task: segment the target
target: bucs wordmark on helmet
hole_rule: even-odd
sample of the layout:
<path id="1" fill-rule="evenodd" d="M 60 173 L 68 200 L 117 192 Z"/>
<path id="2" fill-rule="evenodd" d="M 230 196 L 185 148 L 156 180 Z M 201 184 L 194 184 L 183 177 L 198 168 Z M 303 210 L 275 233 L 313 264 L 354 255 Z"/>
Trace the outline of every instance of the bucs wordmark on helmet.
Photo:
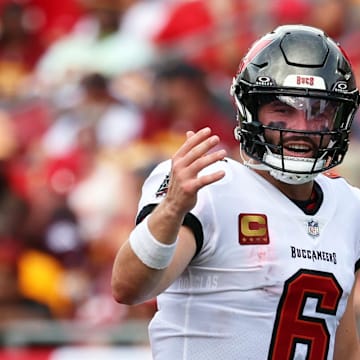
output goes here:
<path id="1" fill-rule="evenodd" d="M 238 73 L 232 84 L 231 93 L 234 97 L 238 112 L 238 125 L 235 130 L 235 137 L 240 141 L 242 149 L 250 159 L 245 162 L 248 166 L 267 171 L 278 180 L 292 184 L 298 184 L 310 181 L 319 173 L 341 163 L 348 148 L 350 130 L 354 115 L 359 104 L 359 94 L 350 64 L 341 47 L 319 29 L 301 25 L 288 25 L 279 27 L 258 40 L 250 49 L 240 65 Z M 316 131 L 292 129 L 270 126 L 261 123 L 258 117 L 259 106 L 275 99 L 286 102 L 292 106 L 296 104 L 303 106 L 312 102 L 332 102 L 334 109 L 330 126 Z M 284 133 L 291 133 L 294 137 L 316 136 L 319 145 L 312 158 L 297 156 L 285 156 L 283 140 Z M 272 144 L 265 135 L 270 131 L 278 132 L 279 144 Z"/>

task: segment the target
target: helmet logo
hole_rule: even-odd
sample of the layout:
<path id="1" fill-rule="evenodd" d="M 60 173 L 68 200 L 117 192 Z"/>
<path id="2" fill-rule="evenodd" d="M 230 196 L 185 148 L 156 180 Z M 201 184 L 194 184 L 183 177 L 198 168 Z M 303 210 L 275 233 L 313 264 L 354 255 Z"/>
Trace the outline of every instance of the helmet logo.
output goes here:
<path id="1" fill-rule="evenodd" d="M 304 85 L 302 84 L 312 86 L 314 85 L 314 77 L 312 76 L 307 77 L 301 76 L 297 76 L 297 84 L 300 85 Z"/>
<path id="2" fill-rule="evenodd" d="M 309 88 L 317 89 L 326 90 L 326 87 L 325 82 L 323 78 L 318 76 L 298 75 L 293 74 L 295 75 L 288 75 L 284 81 L 284 86 L 292 87 L 305 88 Z"/>
<path id="3" fill-rule="evenodd" d="M 270 77 L 266 76 L 259 76 L 256 80 L 256 84 L 262 86 L 273 86 L 273 83 Z"/>
<path id="4" fill-rule="evenodd" d="M 341 92 L 346 92 L 348 90 L 348 86 L 346 82 L 342 81 L 340 81 L 336 83 L 334 87 L 334 91 Z"/>

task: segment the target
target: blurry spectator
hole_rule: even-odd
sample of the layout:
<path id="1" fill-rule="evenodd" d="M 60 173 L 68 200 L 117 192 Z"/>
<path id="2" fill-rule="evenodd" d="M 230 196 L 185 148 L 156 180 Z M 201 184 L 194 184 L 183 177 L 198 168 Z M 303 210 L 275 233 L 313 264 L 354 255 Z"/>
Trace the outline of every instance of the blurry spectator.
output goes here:
<path id="1" fill-rule="evenodd" d="M 118 226 L 118 222 L 128 221 L 135 211 L 136 198 L 138 189 L 126 169 L 128 159 L 119 162 L 117 154 L 121 152 L 141 135 L 143 126 L 143 115 L 131 105 L 112 96 L 107 79 L 99 74 L 90 74 L 82 79 L 81 84 L 82 92 L 76 103 L 71 107 L 64 110 L 44 135 L 42 142 L 46 165 L 44 174 L 52 191 L 59 195 L 65 196 L 65 200 L 78 222 L 80 235 L 86 241 L 90 251 L 100 242 L 100 248 L 98 254 L 104 253 L 112 255 L 113 248 L 108 249 L 104 238 L 108 238 L 114 226 Z"/>
<path id="2" fill-rule="evenodd" d="M 46 210 L 39 201 L 40 195 L 32 202 L 37 205 L 37 213 L 41 214 L 45 212 L 51 215 L 44 224 L 44 239 L 47 252 L 52 254 L 63 268 L 58 278 L 65 279 L 69 299 L 76 303 L 73 316 L 83 319 L 86 315 L 93 317 L 89 322 L 96 323 L 108 320 L 107 305 L 111 296 L 106 281 L 112 258 L 119 244 L 128 234 L 136 208 L 139 188 L 127 166 L 129 159 L 119 160 L 119 154 L 142 134 L 143 115 L 130 104 L 113 96 L 106 77 L 98 73 L 92 73 L 81 78 L 79 95 L 73 99 L 73 105 L 63 109 L 43 137 L 41 147 L 44 158 L 43 175 L 48 187 L 48 203 L 55 194 L 64 200 L 60 203 L 55 199 L 52 211 Z M 104 313 L 100 311 L 93 313 L 93 304 L 103 303 Z M 125 315 L 122 308 L 120 317 Z M 118 318 L 114 312 L 114 322 Z"/>
<path id="3" fill-rule="evenodd" d="M 122 19 L 120 22 L 119 30 L 124 33 L 129 33 L 138 38 L 151 40 L 154 35 L 159 31 L 166 19 L 167 10 L 171 2 L 175 2 L 177 0 L 117 0 L 122 9 Z"/>
<path id="4" fill-rule="evenodd" d="M 226 103 L 224 103 L 213 94 L 207 82 L 206 73 L 197 67 L 184 62 L 171 62 L 160 67 L 155 82 L 154 101 L 153 106 L 146 110 L 146 119 L 143 137 L 148 141 L 152 142 L 160 149 L 171 152 L 183 138 L 186 130 L 191 130 L 196 131 L 205 126 L 210 126 L 220 137 L 223 146 L 229 149 L 230 153 L 233 151 L 237 151 L 236 142 L 233 136 L 233 126 L 232 121 L 234 114 L 229 112 Z"/>
<path id="5" fill-rule="evenodd" d="M 92 151 L 99 148 L 117 148 L 125 146 L 131 141 L 137 138 L 142 131 L 143 121 L 141 113 L 134 107 L 130 104 L 122 101 L 112 95 L 108 80 L 105 76 L 95 73 L 84 76 L 80 83 L 80 94 L 72 106 L 62 112 L 45 134 L 43 140 L 44 149 L 49 157 L 60 157 L 65 156 L 73 152 L 81 144 Z"/>
<path id="6" fill-rule="evenodd" d="M 305 24 L 309 21 L 309 17 L 313 3 L 308 0 L 276 0 L 271 2 L 270 8 L 272 16 L 272 21 L 276 24 L 280 25 L 289 24 Z"/>
<path id="7" fill-rule="evenodd" d="M 107 323 L 120 323 L 128 314 L 127 307 L 114 308 L 108 281 L 111 270 L 111 263 L 117 247 L 125 240 L 129 233 L 133 222 L 133 217 L 136 212 L 136 201 L 139 196 L 139 188 L 132 175 L 119 163 L 110 158 L 99 156 L 94 161 L 93 166 L 89 173 L 76 184 L 68 196 L 68 204 L 79 220 L 79 229 L 82 235 L 86 239 L 88 250 L 87 254 L 88 262 L 86 269 L 89 279 L 89 292 L 77 306 L 76 317 L 93 325 Z"/>
<path id="8" fill-rule="evenodd" d="M 32 300 L 46 305 L 54 318 L 71 318 L 74 310 L 74 304 L 71 291 L 66 282 L 67 274 L 66 270 L 59 261 L 55 259 L 52 255 L 40 250 L 29 248 L 22 253 L 18 260 L 19 276 L 19 287 L 22 294 Z M 73 279 L 77 282 L 78 292 L 83 290 L 78 279 Z"/>
<path id="9" fill-rule="evenodd" d="M 59 38 L 70 32 L 72 28 L 79 18 L 83 15 L 84 11 L 82 2 L 85 0 L 63 0 L 59 1 L 39 0 L 26 0 L 26 6 L 28 14 L 27 18 L 27 22 L 31 26 L 37 29 L 39 34 L 45 42 L 46 46 L 48 46 L 53 42 Z"/>
<path id="10" fill-rule="evenodd" d="M 10 154 L 6 150 L 6 152 L 1 151 L 0 166 L 0 263 L 9 264 L 13 267 L 19 255 L 22 251 L 25 245 L 24 235 L 25 237 L 24 227 L 20 225 L 25 224 L 29 211 L 29 205 L 26 200 L 11 182 L 11 177 L 9 169 Z M 0 131 L 1 135 L 6 137 L 9 133 Z M 3 142 L 1 137 L 0 142 L 1 144 Z M 1 130 L 5 130 L 3 126 Z M 0 118 L 3 120 L 7 118 Z"/>
<path id="11" fill-rule="evenodd" d="M 311 2 L 312 6 L 312 10 L 310 15 L 308 21 L 311 25 L 316 26 L 322 29 L 330 36 L 338 40 L 346 29 L 348 25 L 348 15 L 352 12 L 349 9 L 349 1 L 339 0 L 317 0 Z"/>
<path id="12" fill-rule="evenodd" d="M 154 42 L 161 53 L 162 58 L 175 59 L 182 57 L 209 72 L 222 75 L 229 75 L 234 73 L 238 65 L 238 60 L 251 43 L 253 38 L 252 29 L 249 17 L 249 1 L 227 0 L 220 1 L 216 0 L 192 0 L 190 1 L 177 1 L 169 6 L 168 14 L 163 25 L 154 36 Z"/>
<path id="13" fill-rule="evenodd" d="M 34 149 L 28 148 L 26 155 L 12 159 L 9 168 L 9 178 L 18 194 L 23 195 L 26 202 L 26 215 L 19 219 L 21 212 L 17 210 L 13 215 L 9 210 L 5 212 L 12 220 L 17 232 L 21 231 L 21 235 L 12 240 L 12 247 L 17 242 L 21 249 L 17 256 L 19 288 L 22 294 L 28 298 L 47 305 L 54 317 L 68 317 L 72 315 L 77 301 L 85 295 L 84 286 L 84 281 L 87 277 L 85 264 L 87 253 L 85 244 L 80 236 L 76 218 L 69 210 L 64 202 L 63 194 L 56 194 L 47 181 L 47 163 L 42 155 L 33 153 Z M 70 286 L 74 282 L 77 286 Z"/>
<path id="14" fill-rule="evenodd" d="M 51 311 L 46 303 L 33 298 L 22 291 L 19 281 L 18 262 L 26 248 L 25 237 L 25 232 L 23 226 L 28 214 L 28 203 L 12 189 L 11 185 L 8 178 L 6 163 L 3 159 L 0 164 L 0 324 L 12 320 L 47 318 L 51 318 Z"/>
<path id="15" fill-rule="evenodd" d="M 11 321 L 28 320 L 51 319 L 53 318 L 51 310 L 46 303 L 32 299 L 21 293 L 18 282 L 16 262 L 12 263 L 1 262 L 0 267 L 0 325 L 5 325 Z M 1 345 L 1 338 L 0 343 Z"/>
<path id="16" fill-rule="evenodd" d="M 136 211 L 134 201 L 137 197 L 138 193 L 133 190 L 135 184 L 132 184 L 132 177 L 125 172 L 118 164 L 109 158 L 99 156 L 94 159 L 92 166 L 86 175 L 78 181 L 68 195 L 68 202 L 70 207 L 74 212 L 79 220 L 81 234 L 89 241 L 90 251 L 96 249 L 100 251 L 94 254 L 101 263 L 104 257 L 103 254 L 111 254 L 112 244 L 109 252 L 107 238 L 110 237 L 114 227 L 116 227 L 118 222 L 123 226 L 126 226 L 132 214 Z"/>
<path id="17" fill-rule="evenodd" d="M 45 47 L 37 33 L 32 33 L 25 25 L 25 9 L 21 4 L 10 1 L 3 6 L 0 21 L 1 28 L 0 35 L 0 94 L 7 96 L 12 96 L 17 94 L 18 87 L 22 86 L 22 82 L 31 74 L 38 60 L 42 55 L 45 50 Z"/>
<path id="18" fill-rule="evenodd" d="M 351 12 L 349 9 L 349 2 L 341 0 L 276 0 L 271 3 L 270 8 L 272 27 L 275 26 L 285 24 L 301 24 L 315 26 L 324 30 L 327 34 L 335 39 L 339 39 L 348 26 L 348 16 Z"/>
<path id="19" fill-rule="evenodd" d="M 10 262 L 15 260 L 24 247 L 24 228 L 19 225 L 22 224 L 26 221 L 29 209 L 26 200 L 22 197 L 13 189 L 9 179 L 6 161 L 1 160 L 0 165 L 0 259 L 5 262 Z"/>
<path id="20" fill-rule="evenodd" d="M 122 15 L 119 10 L 116 0 L 109 0 L 104 2 L 90 1 L 86 2 L 88 12 L 77 23 L 72 32 L 56 41 L 51 45 L 38 64 L 37 75 L 39 81 L 45 88 L 63 85 L 67 82 L 72 83 L 88 73 L 97 72 L 107 76 L 113 76 L 128 71 L 141 68 L 149 63 L 153 57 L 153 51 L 149 43 L 137 38 L 130 33 L 119 32 L 119 24 Z"/>
<path id="21" fill-rule="evenodd" d="M 14 155 L 17 150 L 19 146 L 17 133 L 12 118 L 8 112 L 0 109 L 0 161 L 6 160 L 10 158 Z"/>
<path id="22" fill-rule="evenodd" d="M 73 212 L 65 205 L 55 209 L 46 227 L 44 235 L 44 247 L 46 251 L 50 253 L 61 262 L 61 264 L 67 268 L 75 268 L 84 266 L 87 262 L 85 253 L 86 255 L 87 248 L 84 239 L 81 235 L 78 223 L 78 220 Z"/>

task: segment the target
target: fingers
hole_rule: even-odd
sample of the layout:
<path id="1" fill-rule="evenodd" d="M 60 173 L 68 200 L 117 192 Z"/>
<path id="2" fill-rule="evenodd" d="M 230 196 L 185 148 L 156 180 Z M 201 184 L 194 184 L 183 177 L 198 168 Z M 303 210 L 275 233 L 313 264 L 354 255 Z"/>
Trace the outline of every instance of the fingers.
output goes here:
<path id="1" fill-rule="evenodd" d="M 186 138 L 188 139 L 196 133 L 193 131 L 187 131 L 186 134 Z"/>
<path id="2" fill-rule="evenodd" d="M 208 166 L 222 159 L 226 156 L 226 151 L 223 149 L 216 150 L 216 146 L 221 142 L 217 135 L 212 135 L 210 128 L 205 128 L 197 132 L 188 131 L 186 134 L 186 140 L 172 158 L 172 165 L 170 178 L 170 182 L 167 194 L 166 201 L 171 204 L 172 208 L 177 210 L 181 214 L 188 212 L 196 204 L 197 194 L 199 190 L 203 187 L 219 180 L 225 176 L 225 171 L 216 171 L 199 175 L 200 172 Z"/>
<path id="3" fill-rule="evenodd" d="M 192 163 L 188 168 L 190 173 L 194 175 L 195 184 L 194 185 L 197 190 L 205 186 L 215 182 L 219 180 L 225 176 L 225 171 L 219 171 L 209 174 L 203 175 L 199 177 L 197 175 L 201 170 L 214 163 L 224 158 L 226 154 L 225 150 L 221 149 L 221 150 L 203 156 Z"/>
<path id="4" fill-rule="evenodd" d="M 193 160 L 188 166 L 189 170 L 193 173 L 197 173 L 201 170 L 214 163 L 220 160 L 223 160 L 226 155 L 226 151 L 224 149 L 220 149 L 220 150 L 215 151 L 202 156 Z"/>
<path id="5" fill-rule="evenodd" d="M 211 128 L 205 128 L 195 133 L 189 130 L 187 133 L 187 139 L 183 145 L 173 157 L 173 171 L 177 177 L 182 178 L 192 179 L 191 184 L 197 189 L 201 188 L 201 187 L 216 181 L 224 176 L 223 172 L 212 174 L 211 176 L 207 175 L 204 177 L 198 177 L 199 172 L 208 166 L 222 159 L 227 155 L 225 149 L 213 150 L 220 142 L 218 135 L 211 135 Z"/>
<path id="6" fill-rule="evenodd" d="M 197 188 L 199 189 L 203 187 L 211 184 L 221 179 L 225 176 L 225 172 L 223 171 L 217 171 L 217 172 L 207 175 L 202 176 L 197 179 Z"/>
<path id="7" fill-rule="evenodd" d="M 211 128 L 205 128 L 195 133 L 190 131 L 186 133 L 187 137 L 187 140 L 174 156 L 173 158 L 174 162 L 181 161 L 183 166 L 188 166 L 192 164 L 203 157 L 216 147 L 220 142 L 220 138 L 216 135 L 211 135 Z M 204 160 L 196 163 L 203 167 L 223 157 L 227 154 L 223 150 L 214 161 L 206 161 L 206 159 L 201 159 Z M 209 160 L 213 159 L 210 156 Z"/>
<path id="8" fill-rule="evenodd" d="M 214 156 L 214 152 L 208 152 L 214 149 L 220 142 L 220 138 L 216 135 L 210 137 L 198 145 L 191 149 L 184 159 L 186 165 L 194 164 L 203 165 L 203 167 L 222 158 L 226 155 L 226 151 L 223 149 L 216 151 L 216 156 Z"/>
<path id="9" fill-rule="evenodd" d="M 195 133 L 191 131 L 186 132 L 187 139 L 185 142 L 179 149 L 175 154 L 174 157 L 182 157 L 186 155 L 189 151 L 209 137 L 211 133 L 211 129 L 207 127 L 202 129 Z"/>

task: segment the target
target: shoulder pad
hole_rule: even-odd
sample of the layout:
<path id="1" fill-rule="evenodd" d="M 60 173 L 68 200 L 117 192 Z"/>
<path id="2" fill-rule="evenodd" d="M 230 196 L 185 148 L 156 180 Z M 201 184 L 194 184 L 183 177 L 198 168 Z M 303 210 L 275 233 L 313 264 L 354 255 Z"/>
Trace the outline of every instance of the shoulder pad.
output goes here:
<path id="1" fill-rule="evenodd" d="M 335 172 L 331 171 L 327 171 L 322 174 L 331 179 L 336 179 L 341 178 L 343 177 L 339 174 Z"/>

